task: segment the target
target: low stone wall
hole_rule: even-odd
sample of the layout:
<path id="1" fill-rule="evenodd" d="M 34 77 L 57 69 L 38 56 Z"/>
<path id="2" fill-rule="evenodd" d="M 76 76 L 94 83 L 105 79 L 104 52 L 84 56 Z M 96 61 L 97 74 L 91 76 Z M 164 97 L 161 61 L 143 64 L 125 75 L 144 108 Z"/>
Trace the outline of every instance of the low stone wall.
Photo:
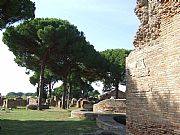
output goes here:
<path id="1" fill-rule="evenodd" d="M 57 102 L 53 99 L 46 99 L 46 103 L 50 106 L 56 107 L 57 106 Z"/>
<path id="2" fill-rule="evenodd" d="M 4 105 L 3 104 L 3 100 L 4 99 L 0 98 L 0 106 Z"/>
<path id="3" fill-rule="evenodd" d="M 28 98 L 28 104 L 34 104 L 34 105 L 38 103 L 38 100 L 35 98 Z"/>
<path id="4" fill-rule="evenodd" d="M 112 97 L 116 98 L 116 90 L 112 90 L 112 91 L 107 92 L 102 95 L 100 95 L 99 99 L 101 100 L 110 99 Z M 126 93 L 122 91 L 118 90 L 118 98 L 116 99 L 126 99 Z"/>
<path id="5" fill-rule="evenodd" d="M 27 104 L 27 100 L 21 98 L 14 100 L 16 101 L 16 105 L 19 106 L 26 106 Z"/>
<path id="6" fill-rule="evenodd" d="M 117 122 L 114 120 L 114 116 L 113 115 L 109 116 L 103 115 L 101 115 L 97 117 L 96 122 L 96 123 L 98 127 L 107 131 L 110 131 L 116 134 L 117 135 L 125 135 L 126 133 L 126 126 Z"/>
<path id="7" fill-rule="evenodd" d="M 71 102 L 70 103 L 70 107 L 75 107 L 77 104 L 77 99 L 76 98 L 72 98 Z"/>
<path id="8" fill-rule="evenodd" d="M 3 107 L 6 108 L 16 108 L 18 106 L 26 106 L 27 104 L 27 100 L 21 99 L 16 100 L 14 99 L 5 99 L 7 100 L 3 100 Z"/>
<path id="9" fill-rule="evenodd" d="M 6 108 L 16 108 L 17 106 L 17 101 L 13 99 L 7 99 L 3 101 L 3 107 Z"/>
<path id="10" fill-rule="evenodd" d="M 107 112 L 112 113 L 126 113 L 126 99 L 108 99 L 104 100 L 99 102 L 100 103 L 94 104 L 93 108 L 93 112 L 102 113 L 109 113 Z"/>
<path id="11" fill-rule="evenodd" d="M 88 100 L 80 98 L 76 103 L 76 107 L 84 109 L 91 110 L 93 109 L 93 103 Z"/>
<path id="12" fill-rule="evenodd" d="M 80 108 L 81 108 L 81 101 L 84 99 L 80 98 L 77 102 L 77 107 Z"/>
<path id="13" fill-rule="evenodd" d="M 96 120 L 96 118 L 97 118 L 99 114 L 97 113 L 93 113 L 95 112 L 80 109 L 75 110 L 71 111 L 71 116 L 72 118 L 76 118 L 85 119 Z"/>

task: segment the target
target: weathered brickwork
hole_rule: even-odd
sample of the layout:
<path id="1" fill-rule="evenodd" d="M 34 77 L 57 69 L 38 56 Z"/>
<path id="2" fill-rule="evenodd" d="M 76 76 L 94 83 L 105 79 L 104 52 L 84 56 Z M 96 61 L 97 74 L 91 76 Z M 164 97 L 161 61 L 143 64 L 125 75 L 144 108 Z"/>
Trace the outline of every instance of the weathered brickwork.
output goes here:
<path id="1" fill-rule="evenodd" d="M 160 29 L 161 23 L 161 22 L 163 19 L 167 19 L 172 17 L 175 15 L 180 14 L 180 0 L 137 0 L 137 5 L 135 9 L 135 12 L 140 21 L 141 25 L 140 25 L 135 37 L 134 44 L 135 47 L 140 49 L 144 47 L 145 46 L 150 46 L 154 44 L 155 43 L 150 43 L 154 40 L 155 40 L 160 37 L 161 27 Z M 164 2 L 165 1 L 167 2 Z"/>
<path id="2" fill-rule="evenodd" d="M 3 100 L 3 107 L 6 108 L 16 108 L 18 106 L 26 106 L 27 104 L 27 100 L 25 100 L 21 98 L 16 98 L 18 99 L 7 99 Z"/>
<path id="3" fill-rule="evenodd" d="M 137 10 L 142 10 L 143 7 L 146 11 L 144 17 L 146 16 L 150 18 L 149 15 L 151 9 L 155 10 L 151 12 L 159 12 L 152 17 L 157 19 L 155 29 L 159 32 L 155 33 L 149 30 L 154 27 L 149 28 L 152 24 L 152 20 L 145 23 L 147 25 L 147 32 L 146 29 L 143 25 L 141 20 L 141 27 L 143 27 L 143 30 L 138 30 L 138 32 L 134 42 L 135 50 L 131 52 L 127 59 L 127 81 L 128 81 L 126 97 L 127 107 L 126 111 L 127 115 L 127 134 L 142 135 L 180 135 L 180 0 L 169 0 L 168 2 L 155 0 L 157 1 L 155 2 L 153 8 L 149 7 L 151 2 L 151 7 L 153 4 L 153 0 L 152 0 L 147 3 L 144 3 L 142 7 L 140 7 L 142 9 L 134 9 Z M 149 31 L 151 35 L 148 41 L 146 35 Z M 142 3 L 143 0 L 137 2 L 137 4 Z M 157 35 L 153 39 L 153 34 Z M 143 34 L 143 38 L 138 36 L 142 36 Z"/>
<path id="4" fill-rule="evenodd" d="M 112 91 L 107 92 L 101 95 L 100 95 L 99 99 L 102 100 L 109 99 L 113 97 L 115 100 L 116 94 L 116 90 L 112 90 Z M 126 99 L 126 93 L 119 90 L 118 93 L 118 99 Z"/>
<path id="5" fill-rule="evenodd" d="M 3 104 L 3 100 L 0 96 L 0 106 L 4 105 Z"/>
<path id="6" fill-rule="evenodd" d="M 126 113 L 126 99 L 108 99 L 101 101 L 98 103 L 93 105 L 93 112 L 98 113 Z"/>

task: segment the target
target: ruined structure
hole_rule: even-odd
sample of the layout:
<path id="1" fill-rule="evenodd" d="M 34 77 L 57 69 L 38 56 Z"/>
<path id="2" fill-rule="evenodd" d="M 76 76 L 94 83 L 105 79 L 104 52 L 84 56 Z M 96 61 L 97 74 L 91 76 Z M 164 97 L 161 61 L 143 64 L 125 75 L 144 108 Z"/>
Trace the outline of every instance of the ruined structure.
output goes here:
<path id="1" fill-rule="evenodd" d="M 3 108 L 17 108 L 17 106 L 26 106 L 27 104 L 27 100 L 25 100 L 21 98 L 17 98 L 15 99 L 4 99 L 3 102 Z"/>
<path id="2" fill-rule="evenodd" d="M 126 113 L 126 99 L 108 99 L 101 101 L 98 103 L 93 105 L 93 112 L 98 113 Z"/>
<path id="3" fill-rule="evenodd" d="M 173 135 L 178 135 L 180 132 L 180 0 L 138 0 L 135 12 L 138 17 L 140 21 L 140 26 L 135 38 L 134 42 L 135 50 L 131 52 L 127 59 L 126 65 L 127 71 L 127 91 L 126 95 L 127 101 L 127 134 L 142 135 L 160 135 L 164 134 Z"/>
<path id="4" fill-rule="evenodd" d="M 99 100 L 111 99 L 109 98 L 114 97 L 115 99 L 116 95 L 116 90 L 111 90 L 113 91 L 106 92 L 103 94 L 99 96 Z M 122 91 L 118 90 L 118 99 L 125 99 L 126 97 L 126 93 Z"/>
<path id="5" fill-rule="evenodd" d="M 1 96 L 1 92 L 0 95 L 0 106 L 4 105 L 3 104 L 3 97 Z"/>

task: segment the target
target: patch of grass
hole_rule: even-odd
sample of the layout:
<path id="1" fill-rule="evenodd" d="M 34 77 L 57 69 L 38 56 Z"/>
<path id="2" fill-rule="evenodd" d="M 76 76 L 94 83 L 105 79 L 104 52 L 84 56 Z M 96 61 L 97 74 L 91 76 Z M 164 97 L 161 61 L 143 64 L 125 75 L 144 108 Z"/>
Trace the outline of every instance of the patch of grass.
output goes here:
<path id="1" fill-rule="evenodd" d="M 0 135 L 51 135 L 79 135 L 79 133 L 88 132 L 92 132 L 96 130 L 97 128 L 95 122 L 96 121 L 85 120 L 70 118 L 70 110 L 64 110 L 57 108 L 52 108 L 47 110 L 41 111 L 28 110 L 24 109 L 20 108 L 22 109 L 15 109 L 11 111 L 0 111 L 0 124 L 2 128 L 0 131 Z"/>

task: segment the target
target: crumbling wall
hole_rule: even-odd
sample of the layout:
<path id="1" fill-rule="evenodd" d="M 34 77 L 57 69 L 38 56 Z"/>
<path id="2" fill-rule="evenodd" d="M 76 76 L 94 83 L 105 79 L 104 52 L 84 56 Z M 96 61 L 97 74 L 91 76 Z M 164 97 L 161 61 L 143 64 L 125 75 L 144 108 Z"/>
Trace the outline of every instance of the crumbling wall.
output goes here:
<path id="1" fill-rule="evenodd" d="M 30 105 L 33 104 L 31 105 L 36 105 L 38 102 L 39 101 L 35 98 L 32 97 L 28 98 L 28 104 Z"/>
<path id="2" fill-rule="evenodd" d="M 4 105 L 3 104 L 3 99 L 4 98 L 0 97 L 0 106 Z"/>
<path id="3" fill-rule="evenodd" d="M 16 98 L 18 99 L 4 99 L 3 102 L 3 107 L 6 108 L 16 108 L 18 106 L 26 106 L 27 104 L 27 100 L 25 100 L 21 98 Z"/>
<path id="4" fill-rule="evenodd" d="M 93 105 L 93 112 L 98 113 L 126 113 L 126 99 L 108 99 L 101 101 L 98 103 Z"/>
<path id="5" fill-rule="evenodd" d="M 27 100 L 22 98 L 16 98 L 17 106 L 26 106 L 27 104 Z"/>
<path id="6" fill-rule="evenodd" d="M 112 91 L 107 92 L 101 95 L 100 95 L 99 99 L 101 100 L 110 99 L 111 97 L 115 98 L 116 96 L 116 90 L 112 90 Z M 126 97 L 126 93 L 119 90 L 118 93 L 118 99 L 125 99 Z"/>
<path id="7" fill-rule="evenodd" d="M 131 52 L 127 59 L 126 63 L 127 73 L 126 71 L 127 79 L 127 120 L 127 134 L 142 135 L 166 135 L 164 134 L 178 135 L 180 132 L 180 64 L 180 0 L 150 0 L 145 4 L 142 0 L 137 2 L 137 6 L 135 10 L 136 13 L 140 19 L 141 24 L 134 41 L 135 50 Z"/>
<path id="8" fill-rule="evenodd" d="M 13 99 L 7 99 L 3 101 L 3 107 L 6 108 L 16 108 L 17 106 L 17 101 Z"/>
<path id="9" fill-rule="evenodd" d="M 137 0 L 137 5 L 135 9 L 135 13 L 139 19 L 140 21 L 140 25 L 135 37 L 134 41 L 134 45 L 136 49 L 141 49 L 146 46 L 151 46 L 158 43 L 154 42 L 160 37 L 160 33 L 162 32 L 160 27 L 162 26 L 162 20 L 171 18 L 175 15 L 178 15 L 180 12 L 180 8 L 179 6 L 180 0 Z"/>

